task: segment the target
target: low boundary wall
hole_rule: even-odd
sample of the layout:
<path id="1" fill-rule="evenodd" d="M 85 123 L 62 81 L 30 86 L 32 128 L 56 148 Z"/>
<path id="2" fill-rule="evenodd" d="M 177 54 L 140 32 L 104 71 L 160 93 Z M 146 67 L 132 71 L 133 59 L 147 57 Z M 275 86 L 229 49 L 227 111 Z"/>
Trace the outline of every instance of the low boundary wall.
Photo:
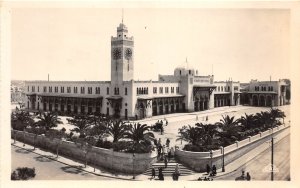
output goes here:
<path id="1" fill-rule="evenodd" d="M 111 149 L 107 149 L 95 147 L 91 147 L 89 152 L 87 154 L 87 160 L 89 165 L 101 167 L 111 170 L 117 173 L 139 174 L 142 173 L 149 168 L 152 163 L 156 162 L 157 158 L 155 152 L 142 154 L 136 153 L 134 155 L 131 153 L 116 152 Z M 77 144 L 73 142 L 66 141 L 55 139 L 50 139 L 44 136 L 40 135 L 36 136 L 37 135 L 31 133 L 20 131 L 12 130 L 11 133 L 12 138 L 16 138 L 16 140 L 23 142 L 27 144 L 51 151 L 51 152 L 56 153 L 56 149 L 58 144 L 59 155 L 65 156 L 72 159 L 80 161 L 84 163 L 85 159 L 85 153 L 81 147 Z"/>
<path id="2" fill-rule="evenodd" d="M 212 150 L 212 159 L 209 152 L 196 152 L 186 151 L 178 149 L 175 150 L 175 156 L 178 161 L 190 168 L 198 172 L 206 172 L 206 165 L 211 163 L 216 166 L 217 169 L 222 168 L 223 160 L 222 146 L 219 150 Z M 265 142 L 270 141 L 272 135 L 272 131 L 271 129 L 260 133 L 256 135 L 240 141 L 228 146 L 224 147 L 224 163 L 225 165 L 230 163 L 249 152 L 250 151 L 263 144 L 265 144 L 266 149 L 270 146 Z M 277 142 L 290 133 L 287 130 L 291 127 L 282 125 L 273 129 L 273 136 L 277 138 L 273 142 Z"/>

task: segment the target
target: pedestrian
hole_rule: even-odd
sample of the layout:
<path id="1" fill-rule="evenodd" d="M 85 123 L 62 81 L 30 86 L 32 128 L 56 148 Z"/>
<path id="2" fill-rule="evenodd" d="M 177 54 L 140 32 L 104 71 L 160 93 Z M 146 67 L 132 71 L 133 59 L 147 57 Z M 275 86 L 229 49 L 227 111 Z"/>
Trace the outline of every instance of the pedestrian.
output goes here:
<path id="1" fill-rule="evenodd" d="M 156 168 L 152 167 L 152 177 L 150 178 L 154 179 L 155 177 L 155 169 Z"/>
<path id="2" fill-rule="evenodd" d="M 169 138 L 167 138 L 166 143 L 166 147 L 169 147 L 170 142 Z"/>
<path id="3" fill-rule="evenodd" d="M 170 151 L 171 157 L 174 157 L 174 154 L 175 152 L 173 147 L 171 147 Z"/>
<path id="4" fill-rule="evenodd" d="M 163 145 L 162 150 L 162 154 L 165 155 L 166 155 L 166 150 L 165 145 Z"/>
<path id="5" fill-rule="evenodd" d="M 251 179 L 250 173 L 248 172 L 247 171 L 246 177 L 247 181 L 250 181 Z"/>
<path id="6" fill-rule="evenodd" d="M 164 176 L 162 172 L 162 168 L 160 166 L 159 171 L 159 172 L 158 176 L 159 180 L 164 181 Z"/>
<path id="7" fill-rule="evenodd" d="M 158 142 L 158 146 L 161 146 L 161 138 L 159 138 Z"/>
<path id="8" fill-rule="evenodd" d="M 208 121 L 208 116 L 206 116 L 206 121 Z"/>
<path id="9" fill-rule="evenodd" d="M 161 127 L 161 135 L 163 135 L 164 130 L 162 125 Z"/>
<path id="10" fill-rule="evenodd" d="M 168 121 L 166 119 L 166 127 L 168 125 Z"/>
<path id="11" fill-rule="evenodd" d="M 165 155 L 164 162 L 165 164 L 165 168 L 167 168 L 167 165 L 168 161 L 166 156 Z"/>
<path id="12" fill-rule="evenodd" d="M 212 176 L 215 176 L 217 174 L 216 170 L 216 166 L 214 165 L 213 164 L 212 171 Z"/>
<path id="13" fill-rule="evenodd" d="M 180 168 L 178 162 L 175 167 L 175 175 L 176 173 L 179 177 L 180 173 Z"/>
<path id="14" fill-rule="evenodd" d="M 167 150 L 168 154 L 168 161 L 170 161 L 171 157 L 171 149 L 168 148 Z"/>
<path id="15" fill-rule="evenodd" d="M 207 163 L 206 167 L 206 171 L 209 176 L 210 171 L 210 167 Z"/>

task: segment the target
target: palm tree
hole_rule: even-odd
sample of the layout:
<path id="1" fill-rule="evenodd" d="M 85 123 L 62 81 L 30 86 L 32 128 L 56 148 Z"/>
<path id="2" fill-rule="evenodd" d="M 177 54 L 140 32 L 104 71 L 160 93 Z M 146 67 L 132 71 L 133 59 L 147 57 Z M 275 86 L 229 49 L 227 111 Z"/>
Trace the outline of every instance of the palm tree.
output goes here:
<path id="1" fill-rule="evenodd" d="M 108 134 L 113 137 L 113 141 L 114 143 L 118 141 L 123 138 L 125 134 L 128 129 L 128 127 L 125 123 L 120 120 L 114 120 L 116 121 L 108 122 L 107 131 Z"/>
<path id="2" fill-rule="evenodd" d="M 198 128 L 200 132 L 201 138 L 201 144 L 207 148 L 209 147 L 213 147 L 216 142 L 217 144 L 217 139 L 219 136 L 219 129 L 217 125 L 215 124 L 208 124 L 196 123 L 196 128 Z"/>
<path id="3" fill-rule="evenodd" d="M 256 113 L 255 119 L 256 123 L 260 125 L 260 129 L 263 130 L 265 130 L 269 128 L 272 128 L 274 123 L 275 123 L 275 121 L 272 117 L 271 113 L 267 111 L 261 111 L 260 113 Z"/>
<path id="4" fill-rule="evenodd" d="M 47 131 L 51 129 L 52 128 L 57 127 L 58 124 L 62 124 L 63 123 L 57 115 L 56 113 L 46 112 L 42 112 L 44 113 L 40 113 L 37 118 L 40 120 L 37 123 L 39 127 L 44 127 L 46 130 Z"/>
<path id="5" fill-rule="evenodd" d="M 271 108 L 270 113 L 272 117 L 274 120 L 275 122 L 277 118 L 279 118 L 283 119 L 283 124 L 284 122 L 284 118 L 286 117 L 284 112 L 277 108 Z"/>
<path id="6" fill-rule="evenodd" d="M 86 115 L 77 115 L 72 118 L 67 119 L 68 123 L 75 126 L 75 128 L 70 131 L 75 132 L 80 133 L 79 138 L 83 138 L 87 136 L 87 133 L 90 128 L 91 124 L 90 121 Z"/>
<path id="7" fill-rule="evenodd" d="M 149 132 L 150 128 L 151 127 L 146 125 L 148 124 L 144 124 L 142 125 L 138 123 L 138 124 L 131 125 L 128 131 L 124 133 L 124 138 L 126 138 L 130 139 L 133 143 L 133 150 L 135 153 L 139 146 L 140 147 L 144 152 L 146 147 L 147 148 L 152 149 L 148 147 L 151 146 L 151 141 L 155 140 L 154 139 L 154 134 L 151 132 Z M 147 151 L 149 151 L 148 149 Z"/>
<path id="8" fill-rule="evenodd" d="M 179 128 L 179 132 L 177 133 L 180 134 L 176 137 L 179 137 L 175 140 L 177 141 L 178 140 L 185 141 L 192 144 L 193 145 L 197 145 L 199 142 L 201 138 L 200 137 L 200 132 L 198 128 L 197 127 L 193 127 L 189 125 L 188 126 L 184 126 L 181 128 Z"/>
<path id="9" fill-rule="evenodd" d="M 238 140 L 239 134 L 242 128 L 242 126 L 238 124 L 238 120 L 234 120 L 234 116 L 232 117 L 231 117 L 227 115 L 226 116 L 222 116 L 222 119 L 219 120 L 221 121 L 215 124 L 221 129 L 219 129 L 219 133 L 221 137 L 222 146 L 224 147 L 227 145 L 229 145 Z"/>
<path id="10" fill-rule="evenodd" d="M 242 126 L 243 125 L 246 130 L 248 130 L 254 128 L 255 124 L 255 118 L 253 114 L 252 114 L 249 115 L 245 113 L 245 116 L 242 116 L 238 121 L 239 124 L 240 122 Z"/>

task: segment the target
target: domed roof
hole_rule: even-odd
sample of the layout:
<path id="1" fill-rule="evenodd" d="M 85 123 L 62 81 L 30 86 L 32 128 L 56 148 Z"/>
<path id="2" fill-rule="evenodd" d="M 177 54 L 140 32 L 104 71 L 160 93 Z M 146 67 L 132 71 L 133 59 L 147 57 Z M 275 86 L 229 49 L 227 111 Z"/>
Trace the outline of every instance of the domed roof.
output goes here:
<path id="1" fill-rule="evenodd" d="M 186 61 L 175 68 L 176 69 L 181 69 L 190 70 L 194 70 L 194 67 L 188 63 L 187 58 Z"/>

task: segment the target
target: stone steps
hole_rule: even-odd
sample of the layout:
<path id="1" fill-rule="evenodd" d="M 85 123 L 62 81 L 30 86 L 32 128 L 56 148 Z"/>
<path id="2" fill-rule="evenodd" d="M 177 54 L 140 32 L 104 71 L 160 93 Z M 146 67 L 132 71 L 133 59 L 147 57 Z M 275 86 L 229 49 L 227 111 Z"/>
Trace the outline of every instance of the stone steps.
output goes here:
<path id="1" fill-rule="evenodd" d="M 161 168 L 163 169 L 162 173 L 163 171 L 164 176 L 173 176 L 171 175 L 175 172 L 175 168 L 177 164 L 179 164 L 180 173 L 180 177 L 181 176 L 191 175 L 193 172 L 194 171 L 190 170 L 184 166 L 174 161 L 169 161 L 167 165 L 167 168 L 165 168 L 165 164 L 162 162 L 160 162 L 152 164 L 152 166 L 143 173 L 144 175 L 151 176 L 152 174 L 152 167 L 154 167 L 156 172 L 156 177 L 158 174 L 159 168 Z"/>

